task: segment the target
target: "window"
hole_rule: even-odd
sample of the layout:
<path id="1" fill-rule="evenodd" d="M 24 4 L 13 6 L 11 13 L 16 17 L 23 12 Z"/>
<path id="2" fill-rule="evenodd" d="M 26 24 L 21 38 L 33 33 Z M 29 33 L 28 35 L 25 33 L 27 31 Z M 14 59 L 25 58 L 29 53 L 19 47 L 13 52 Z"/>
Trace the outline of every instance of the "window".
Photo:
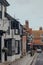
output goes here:
<path id="1" fill-rule="evenodd" d="M 7 31 L 8 35 L 10 35 L 10 28 L 9 26 Z"/>
<path id="2" fill-rule="evenodd" d="M 16 24 L 15 26 L 15 21 L 11 21 L 11 29 L 15 29 L 15 28 Z"/>
<path id="3" fill-rule="evenodd" d="M 14 29 L 14 34 L 18 34 L 19 32 L 19 30 L 18 29 Z"/>
<path id="4" fill-rule="evenodd" d="M 12 39 L 12 50 L 15 50 L 15 41 L 16 40 Z"/>
<path id="5" fill-rule="evenodd" d="M 12 55 L 16 54 L 15 53 L 15 41 L 16 40 L 12 39 Z"/>
<path id="6" fill-rule="evenodd" d="M 18 29 L 17 28 L 15 32 L 16 32 L 17 35 L 18 33 Z"/>
<path id="7" fill-rule="evenodd" d="M 0 2 L 0 12 L 2 8 L 1 9 L 2 6 Z"/>
<path id="8" fill-rule="evenodd" d="M 16 40 L 15 43 L 15 54 L 19 54 L 20 52 L 20 45 L 18 40 Z"/>
<path id="9" fill-rule="evenodd" d="M 16 41 L 15 46 L 15 53 L 18 53 L 18 41 Z"/>
<path id="10" fill-rule="evenodd" d="M 11 21 L 11 29 L 19 29 L 19 23 L 15 20 L 13 21 Z"/>

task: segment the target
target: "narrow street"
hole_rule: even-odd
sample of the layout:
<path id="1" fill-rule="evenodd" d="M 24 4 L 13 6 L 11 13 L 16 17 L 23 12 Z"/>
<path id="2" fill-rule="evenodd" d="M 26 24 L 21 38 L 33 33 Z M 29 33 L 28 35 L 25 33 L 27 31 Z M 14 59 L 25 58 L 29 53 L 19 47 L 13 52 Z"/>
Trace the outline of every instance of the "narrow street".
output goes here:
<path id="1" fill-rule="evenodd" d="M 31 64 L 33 60 L 37 55 L 37 53 L 35 53 L 34 56 L 30 56 L 30 54 L 27 55 L 22 58 L 19 59 L 13 62 L 9 63 L 5 64 L 7 63 L 2 64 L 3 65 L 31 65 Z M 0 65 L 1 65 L 1 64 L 0 64 Z"/>
<path id="2" fill-rule="evenodd" d="M 31 65 L 43 65 L 43 53 L 39 53 L 38 55 L 34 60 L 33 64 Z"/>
<path id="3" fill-rule="evenodd" d="M 30 56 L 30 54 L 18 60 L 11 64 L 12 65 L 30 65 L 31 61 L 32 63 L 33 57 Z"/>

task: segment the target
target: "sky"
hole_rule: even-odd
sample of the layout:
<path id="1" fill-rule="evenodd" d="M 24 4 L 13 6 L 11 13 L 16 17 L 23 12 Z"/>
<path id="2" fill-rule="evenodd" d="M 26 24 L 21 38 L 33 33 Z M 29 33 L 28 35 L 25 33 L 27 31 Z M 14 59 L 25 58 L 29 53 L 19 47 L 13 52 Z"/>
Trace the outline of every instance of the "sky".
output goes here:
<path id="1" fill-rule="evenodd" d="M 30 27 L 35 30 L 38 29 L 40 28 L 38 27 L 43 27 L 43 0 L 7 0 L 9 2 L 10 6 L 8 7 L 7 8 L 7 12 L 13 17 L 20 21 L 20 22 L 23 26 L 25 24 L 25 20 L 28 20 L 29 22 L 29 27 Z"/>

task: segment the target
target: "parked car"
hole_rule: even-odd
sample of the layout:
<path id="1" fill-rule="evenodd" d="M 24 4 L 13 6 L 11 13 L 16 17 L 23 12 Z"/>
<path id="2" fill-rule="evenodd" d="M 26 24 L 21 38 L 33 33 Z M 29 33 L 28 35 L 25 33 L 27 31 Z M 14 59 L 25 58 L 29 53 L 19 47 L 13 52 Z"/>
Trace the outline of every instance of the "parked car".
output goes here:
<path id="1" fill-rule="evenodd" d="M 37 49 L 37 53 L 41 53 L 43 51 L 41 49 Z"/>

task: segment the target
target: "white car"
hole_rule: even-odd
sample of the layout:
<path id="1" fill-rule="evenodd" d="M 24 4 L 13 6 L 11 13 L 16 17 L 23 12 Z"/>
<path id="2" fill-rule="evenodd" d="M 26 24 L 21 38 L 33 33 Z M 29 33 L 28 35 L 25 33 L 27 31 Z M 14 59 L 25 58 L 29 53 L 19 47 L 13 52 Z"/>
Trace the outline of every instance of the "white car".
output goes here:
<path id="1" fill-rule="evenodd" d="M 41 49 L 37 49 L 37 53 L 41 53 L 43 51 Z"/>

